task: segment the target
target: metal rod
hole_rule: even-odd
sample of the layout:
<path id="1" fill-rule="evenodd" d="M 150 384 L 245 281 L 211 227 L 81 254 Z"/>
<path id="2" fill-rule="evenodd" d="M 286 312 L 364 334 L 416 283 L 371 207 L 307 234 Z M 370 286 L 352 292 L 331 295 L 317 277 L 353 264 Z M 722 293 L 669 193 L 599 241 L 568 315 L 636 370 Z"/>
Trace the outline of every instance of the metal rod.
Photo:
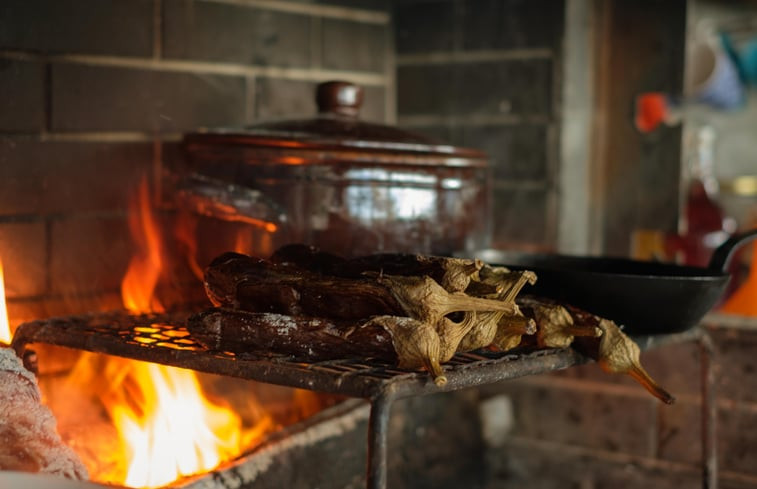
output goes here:
<path id="1" fill-rule="evenodd" d="M 381 395 L 372 399 L 368 430 L 367 478 L 366 479 L 366 485 L 367 489 L 386 489 L 387 485 L 387 444 L 388 426 L 390 411 L 392 400 L 389 396 Z"/>
<path id="2" fill-rule="evenodd" d="M 701 396 L 702 400 L 701 409 L 702 464 L 703 489 L 717 489 L 718 485 L 717 432 L 717 407 L 715 389 L 715 374 L 712 361 L 716 351 L 710 335 L 706 331 L 702 336 L 700 341 L 701 389 Z"/>

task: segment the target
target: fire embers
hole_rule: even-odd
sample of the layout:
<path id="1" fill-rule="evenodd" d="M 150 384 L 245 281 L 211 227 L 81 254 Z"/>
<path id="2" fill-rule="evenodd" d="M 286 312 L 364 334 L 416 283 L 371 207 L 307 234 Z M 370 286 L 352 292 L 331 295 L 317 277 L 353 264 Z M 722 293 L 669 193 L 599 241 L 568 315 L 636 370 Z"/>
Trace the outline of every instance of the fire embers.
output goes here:
<path id="1" fill-rule="evenodd" d="M 234 253 L 223 254 L 212 262 L 205 274 L 205 289 L 216 308 L 190 318 L 191 332 L 209 348 L 240 352 L 252 350 L 286 354 L 305 360 L 325 360 L 360 357 L 382 358 L 396 363 L 401 368 L 426 368 L 439 386 L 447 383 L 442 365 L 456 353 L 484 348 L 505 351 L 521 346 L 548 347 L 569 347 L 577 336 L 596 338 L 605 336 L 613 341 L 599 341 L 593 355 L 608 371 L 628 371 L 638 379 L 649 378 L 638 375 L 638 350 L 628 348 L 629 339 L 611 322 L 561 305 L 533 298 L 517 298 L 523 287 L 537 279 L 531 271 L 512 271 L 473 260 L 404 254 L 381 254 L 353 259 L 343 259 L 303 245 L 290 245 L 278 250 L 268 261 Z M 667 402 L 672 397 L 660 395 L 661 389 L 649 390 Z"/>

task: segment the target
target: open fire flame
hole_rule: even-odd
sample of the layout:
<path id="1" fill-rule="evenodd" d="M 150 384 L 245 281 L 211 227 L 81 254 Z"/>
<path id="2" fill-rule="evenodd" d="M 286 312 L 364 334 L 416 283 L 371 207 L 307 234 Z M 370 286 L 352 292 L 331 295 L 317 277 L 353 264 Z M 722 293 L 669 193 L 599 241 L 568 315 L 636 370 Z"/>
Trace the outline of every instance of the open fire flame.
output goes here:
<path id="1" fill-rule="evenodd" d="M 154 292 L 159 280 L 163 267 L 162 257 L 163 253 L 160 228 L 151 207 L 149 187 L 146 178 L 143 178 L 138 188 L 136 201 L 132 201 L 129 224 L 132 237 L 137 247 L 137 251 L 132 258 L 121 284 L 121 290 L 123 306 L 132 313 L 163 312 L 163 307 L 154 296 Z"/>
<path id="2" fill-rule="evenodd" d="M 245 428 L 239 415 L 226 406 L 219 405 L 206 398 L 194 371 L 111 357 L 104 368 L 100 365 L 98 373 L 91 372 L 95 363 L 83 358 L 71 374 L 80 378 L 95 375 L 103 375 L 108 389 L 100 397 L 118 432 L 123 453 L 121 457 L 129 467 L 116 467 L 110 474 L 98 474 L 97 479 L 133 487 L 161 487 L 183 476 L 209 471 L 235 457 L 273 427 L 271 417 L 263 416 L 252 428 Z M 151 208 L 147 180 L 142 180 L 131 216 L 130 226 L 138 249 L 122 282 L 122 297 L 125 308 L 134 313 L 159 312 L 164 309 L 153 295 L 161 275 L 163 255 L 161 229 Z"/>
<path id="3" fill-rule="evenodd" d="M 297 389 L 289 391 L 290 400 L 268 389 L 266 408 L 249 391 L 250 385 L 238 386 L 243 392 L 242 399 L 235 398 L 233 409 L 204 391 L 203 385 L 210 386 L 212 378 L 199 377 L 192 371 L 117 357 L 84 352 L 79 355 L 78 360 L 62 385 L 49 376 L 41 386 L 51 409 L 67 428 L 63 438 L 81 457 L 94 481 L 138 488 L 163 487 L 182 477 L 209 471 L 251 449 L 266 434 L 277 428 L 311 416 L 332 402 L 311 392 Z M 133 313 L 159 312 L 164 309 L 154 293 L 163 273 L 164 243 L 159 222 L 151 207 L 148 181 L 144 178 L 133 201 L 129 223 L 137 250 L 122 281 L 123 306 Z M 0 345 L 10 344 L 12 337 L 6 310 L 2 263 L 0 259 Z M 253 245 L 249 234 L 240 231 L 234 248 L 249 253 Z M 255 245 L 257 250 L 271 247 L 270 239 L 264 239 Z M 210 389 L 230 395 L 228 383 Z M 187 234 L 187 245 L 192 249 L 191 235 Z"/>
<path id="4" fill-rule="evenodd" d="M 129 467 L 124 484 L 130 487 L 157 487 L 165 485 L 183 476 L 211 470 L 223 462 L 238 456 L 246 445 L 266 431 L 268 427 L 266 423 L 259 424 L 256 429 L 244 433 L 240 417 L 229 409 L 212 403 L 203 396 L 201 387 L 194 372 L 142 362 L 135 362 L 128 374 L 131 385 L 126 387 L 130 397 L 110 406 L 109 410 L 126 449 Z"/>
<path id="5" fill-rule="evenodd" d="M 8 317 L 5 296 L 4 273 L 2 261 L 0 258 L 0 345 L 5 344 L 10 344 L 12 337 Z"/>

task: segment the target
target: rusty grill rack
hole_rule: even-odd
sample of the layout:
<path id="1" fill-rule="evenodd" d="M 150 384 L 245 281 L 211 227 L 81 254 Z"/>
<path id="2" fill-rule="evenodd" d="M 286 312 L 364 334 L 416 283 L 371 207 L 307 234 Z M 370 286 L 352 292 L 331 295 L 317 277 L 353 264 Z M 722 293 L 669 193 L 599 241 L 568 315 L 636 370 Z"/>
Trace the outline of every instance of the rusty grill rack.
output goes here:
<path id="1" fill-rule="evenodd" d="M 186 326 L 188 313 L 130 315 L 118 312 L 112 312 L 35 321 L 21 325 L 15 333 L 13 345 L 19 353 L 30 343 L 44 343 L 158 363 L 212 373 L 348 396 L 369 399 L 387 395 L 396 398 L 440 392 L 568 367 L 586 360 L 572 349 L 550 349 L 503 353 L 483 352 L 458 354 L 443 366 L 449 382 L 443 387 L 436 386 L 425 372 L 400 369 L 385 361 L 374 359 L 347 359 L 313 362 L 295 361 L 292 357 L 261 352 L 236 353 L 210 350 L 194 339 Z"/>
<path id="2" fill-rule="evenodd" d="M 285 386 L 366 399 L 371 402 L 368 437 L 367 488 L 386 488 L 387 431 L 391 402 L 400 398 L 444 392 L 557 370 L 584 363 L 589 360 L 572 349 L 522 349 L 499 353 L 484 351 L 457 354 L 442 366 L 448 383 L 438 387 L 426 372 L 400 369 L 389 363 L 374 359 L 347 359 L 313 362 L 297 361 L 291 357 L 261 352 L 238 353 L 210 350 L 193 338 L 186 325 L 191 312 L 180 312 L 134 315 L 118 311 L 33 321 L 20 325 L 14 335 L 12 347 L 23 358 L 29 344 L 42 343 L 106 354 Z M 683 341 L 702 340 L 704 329 L 696 328 L 679 334 L 633 338 L 645 349 Z M 702 410 L 708 410 L 710 403 L 704 402 Z M 703 444 L 708 447 L 712 442 L 706 439 Z"/>

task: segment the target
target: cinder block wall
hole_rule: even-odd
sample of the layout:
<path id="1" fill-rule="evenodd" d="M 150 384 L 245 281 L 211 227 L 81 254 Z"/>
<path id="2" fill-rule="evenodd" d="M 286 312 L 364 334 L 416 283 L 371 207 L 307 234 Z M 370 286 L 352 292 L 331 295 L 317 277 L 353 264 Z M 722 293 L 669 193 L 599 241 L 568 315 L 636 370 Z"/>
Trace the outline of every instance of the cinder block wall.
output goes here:
<path id="1" fill-rule="evenodd" d="M 127 225 L 130 198 L 143 175 L 157 192 L 160 178 L 177 157 L 181 134 L 199 127 L 242 125 L 269 118 L 310 116 L 316 112 L 312 94 L 317 83 L 331 79 L 346 79 L 364 86 L 367 95 L 362 117 L 376 122 L 394 118 L 394 82 L 388 2 L 381 0 L 334 1 L 208 0 L 8 0 L 0 3 L 0 256 L 5 264 L 10 313 L 15 323 L 32 318 L 119 306 L 118 289 L 134 249 Z"/>
<path id="2" fill-rule="evenodd" d="M 701 395 L 702 351 L 699 342 L 685 342 L 642 353 L 642 363 L 654 378 L 677 397 L 675 405 L 663 405 L 628 377 L 605 374 L 595 363 L 572 368 L 555 374 L 529 377 L 480 389 L 482 406 L 489 404 L 489 416 L 504 418 L 498 432 L 488 434 L 487 465 L 488 487 L 505 489 L 532 485 L 536 487 L 625 488 L 662 488 L 703 487 L 702 468 L 703 454 Z M 714 378 L 716 445 L 720 488 L 743 489 L 757 487 L 757 468 L 754 463 L 757 446 L 757 407 L 753 374 L 757 366 L 754 352 L 757 345 L 757 321 L 715 315 L 707 321 L 715 353 L 709 357 Z M 482 419 L 483 430 L 492 424 L 485 414 Z"/>
<path id="3" fill-rule="evenodd" d="M 397 59 L 398 124 L 457 144 L 478 147 L 490 153 L 493 169 L 493 245 L 506 248 L 529 247 L 555 249 L 559 127 L 561 121 L 562 49 L 565 2 L 548 0 L 406 0 L 395 4 L 395 32 Z M 629 378 L 606 374 L 594 363 L 551 375 L 535 376 L 479 389 L 482 440 L 486 447 L 484 487 L 502 489 L 526 487 L 597 489 L 601 488 L 702 487 L 701 468 L 702 457 L 700 376 L 701 366 L 700 345 L 689 342 L 644 353 L 642 359 L 649 372 L 679 398 L 675 405 L 665 407 Z M 753 375 L 757 323 L 734 329 L 731 318 L 718 318 L 710 329 L 717 350 L 712 362 L 716 379 L 720 488 L 757 487 L 757 471 L 751 462 L 757 453 Z M 627 206 L 640 196 L 614 195 Z M 673 50 L 660 57 L 677 55 Z M 612 59 L 620 67 L 622 59 Z"/>
<path id="4" fill-rule="evenodd" d="M 564 2 L 556 0 L 409 0 L 395 3 L 397 66 L 398 121 L 401 126 L 434 136 L 441 140 L 485 150 L 491 156 L 493 201 L 492 238 L 494 246 L 552 248 L 556 243 L 556 222 L 557 162 L 561 83 L 561 52 L 564 17 Z"/>

